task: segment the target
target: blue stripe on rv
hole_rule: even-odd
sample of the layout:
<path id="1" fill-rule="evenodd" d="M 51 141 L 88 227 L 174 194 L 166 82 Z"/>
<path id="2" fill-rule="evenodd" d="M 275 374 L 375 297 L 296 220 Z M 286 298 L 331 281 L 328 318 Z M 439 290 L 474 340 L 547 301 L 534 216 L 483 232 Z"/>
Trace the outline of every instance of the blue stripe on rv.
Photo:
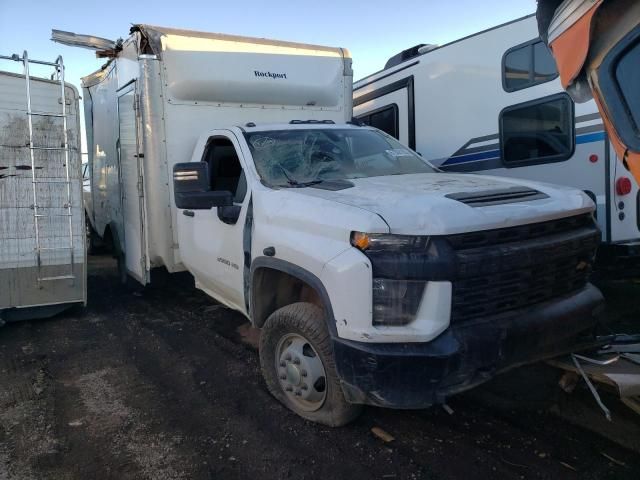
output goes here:
<path id="1" fill-rule="evenodd" d="M 464 155 L 460 155 L 455 157 L 451 157 L 441 164 L 441 166 L 448 166 L 457 164 L 468 163 L 476 161 L 500 158 L 500 150 L 491 150 L 488 151 Z M 605 137 L 605 132 L 595 132 L 576 136 L 576 144 L 583 144 L 604 141 Z"/>
<path id="2" fill-rule="evenodd" d="M 480 160 L 496 158 L 500 157 L 500 150 L 492 150 L 490 151 L 471 154 L 456 156 L 458 157 L 452 157 L 445 161 L 443 165 L 450 165 L 475 161 Z"/>
<path id="3" fill-rule="evenodd" d="M 597 133 L 584 134 L 576 137 L 576 144 L 582 144 L 595 142 L 600 141 L 605 141 L 605 132 L 595 132 Z"/>

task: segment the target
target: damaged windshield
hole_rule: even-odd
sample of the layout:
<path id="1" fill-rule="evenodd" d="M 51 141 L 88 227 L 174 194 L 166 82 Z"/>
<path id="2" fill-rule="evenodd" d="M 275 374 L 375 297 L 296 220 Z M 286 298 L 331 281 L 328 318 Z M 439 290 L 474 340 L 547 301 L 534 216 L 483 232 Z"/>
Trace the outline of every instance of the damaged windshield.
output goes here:
<path id="1" fill-rule="evenodd" d="M 286 187 L 302 187 L 312 185 L 327 180 L 341 180 L 380 176 L 422 173 L 432 173 L 437 171 L 433 166 L 389 136 L 375 130 L 351 128 L 353 129 L 305 129 L 266 131 L 244 134 L 251 150 L 257 170 L 263 181 L 271 186 Z"/>

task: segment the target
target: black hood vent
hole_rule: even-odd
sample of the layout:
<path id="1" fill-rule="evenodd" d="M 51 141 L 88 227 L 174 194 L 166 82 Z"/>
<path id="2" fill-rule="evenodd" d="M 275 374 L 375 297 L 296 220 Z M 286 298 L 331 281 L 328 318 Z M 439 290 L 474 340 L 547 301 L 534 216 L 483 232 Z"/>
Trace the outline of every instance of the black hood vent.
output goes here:
<path id="1" fill-rule="evenodd" d="M 447 198 L 460 202 L 473 207 L 479 207 L 520 202 L 548 198 L 548 195 L 536 190 L 523 187 L 512 187 L 507 189 L 490 190 L 478 192 L 467 192 L 455 193 L 446 195 Z"/>

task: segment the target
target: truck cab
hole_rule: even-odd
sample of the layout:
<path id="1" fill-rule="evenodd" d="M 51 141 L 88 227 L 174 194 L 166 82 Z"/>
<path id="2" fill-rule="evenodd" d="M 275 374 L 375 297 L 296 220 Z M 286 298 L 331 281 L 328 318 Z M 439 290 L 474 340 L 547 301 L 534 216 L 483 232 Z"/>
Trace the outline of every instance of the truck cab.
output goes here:
<path id="1" fill-rule="evenodd" d="M 248 125 L 210 131 L 199 138 L 190 162 L 174 165 L 174 200 L 179 213 L 177 223 L 182 260 L 202 290 L 232 308 L 243 312 L 262 333 L 260 353 L 263 373 L 273 395 L 306 418 L 334 425 L 344 423 L 354 417 L 360 403 L 399 408 L 418 408 L 441 402 L 449 395 L 475 385 L 512 366 L 566 352 L 590 344 L 602 295 L 587 280 L 600 234 L 592 218 L 593 204 L 585 194 L 573 189 L 493 177 L 443 173 L 390 136 L 369 126 L 295 121 L 289 124 Z"/>

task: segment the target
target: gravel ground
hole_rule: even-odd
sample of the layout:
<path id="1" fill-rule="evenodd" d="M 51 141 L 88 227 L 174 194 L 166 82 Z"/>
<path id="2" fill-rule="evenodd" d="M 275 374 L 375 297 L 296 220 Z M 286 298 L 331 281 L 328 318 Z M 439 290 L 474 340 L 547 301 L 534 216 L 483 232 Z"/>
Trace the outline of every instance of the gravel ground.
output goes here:
<path id="1" fill-rule="evenodd" d="M 518 369 L 472 391 L 450 399 L 451 414 L 439 407 L 421 411 L 398 411 L 370 408 L 351 426 L 335 430 L 305 422 L 279 405 L 269 394 L 261 379 L 255 346 L 259 333 L 250 328 L 242 316 L 218 305 L 194 289 L 189 275 L 161 276 L 152 287 L 132 291 L 118 285 L 113 261 L 107 257 L 91 258 L 89 286 L 90 305 L 85 309 L 75 309 L 50 320 L 10 324 L 0 329 L 0 480 L 62 479 L 225 479 L 229 478 L 298 479 L 545 478 L 581 479 L 636 478 L 640 469 L 640 419 L 605 393 L 603 398 L 613 410 L 613 423 L 606 423 L 583 385 L 569 396 L 556 386 L 561 373 L 543 365 Z M 605 286 L 610 299 L 608 314 L 618 324 L 632 329 L 640 317 L 639 295 L 640 285 L 627 282 Z M 394 438 L 388 443 L 371 432 L 376 426 Z"/>

